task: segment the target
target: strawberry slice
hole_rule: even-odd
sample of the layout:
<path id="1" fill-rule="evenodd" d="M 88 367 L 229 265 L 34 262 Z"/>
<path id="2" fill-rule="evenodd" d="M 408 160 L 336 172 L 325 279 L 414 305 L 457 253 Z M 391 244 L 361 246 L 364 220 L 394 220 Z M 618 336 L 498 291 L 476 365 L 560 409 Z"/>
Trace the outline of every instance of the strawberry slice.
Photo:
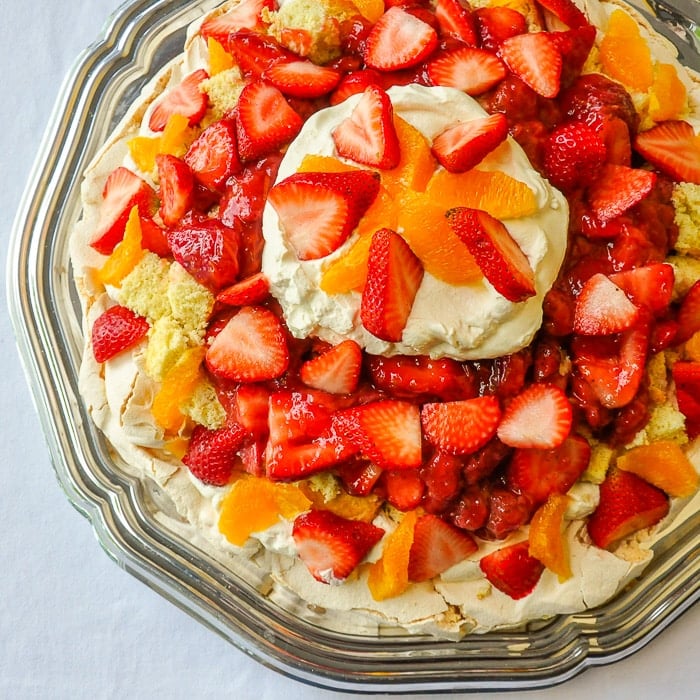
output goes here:
<path id="1" fill-rule="evenodd" d="M 215 192 L 221 192 L 230 176 L 241 171 L 242 167 L 238 154 L 235 121 L 228 119 L 221 119 L 203 130 L 190 146 L 184 157 L 185 161 L 198 181 L 205 187 Z"/>
<path id="2" fill-rule="evenodd" d="M 413 66 L 422 62 L 431 54 L 438 44 L 437 32 L 428 24 L 400 7 L 395 6 L 388 9 L 373 26 L 366 40 L 364 58 L 367 66 L 382 71 L 393 71 Z"/>
<path id="3" fill-rule="evenodd" d="M 415 526 L 413 541 L 410 550 L 408 572 L 409 580 L 416 582 L 426 581 L 431 579 L 464 560 L 477 550 L 478 546 L 473 538 L 466 532 L 448 523 L 441 518 L 431 514 L 426 514 L 418 518 Z"/>
<path id="4" fill-rule="evenodd" d="M 495 52 L 499 50 L 502 43 L 509 38 L 527 32 L 527 23 L 524 15 L 516 10 L 505 6 L 496 6 L 492 7 L 481 7 L 474 10 L 477 30 L 480 40 L 480 47 Z"/>
<path id="5" fill-rule="evenodd" d="M 344 172 L 305 172 L 295 173 L 274 186 L 269 193 L 268 199 L 278 215 L 281 227 L 287 240 L 299 259 L 304 260 L 318 259 L 327 256 L 345 242 L 379 192 L 379 176 L 371 171 L 357 170 Z"/>
<path id="6" fill-rule="evenodd" d="M 269 433 L 268 422 L 270 391 L 262 384 L 249 383 L 251 384 L 239 384 L 236 388 L 230 403 L 230 407 L 226 413 L 237 423 L 244 427 L 256 440 L 266 439 Z"/>
<path id="7" fill-rule="evenodd" d="M 94 357 L 97 363 L 105 362 L 120 353 L 135 346 L 147 335 L 150 327 L 148 321 L 126 307 L 119 305 L 115 305 L 103 312 L 94 322 L 91 333 L 91 339 Z"/>
<path id="8" fill-rule="evenodd" d="M 426 69 L 432 85 L 438 86 L 453 87 L 473 96 L 477 96 L 489 90 L 506 77 L 507 69 L 500 59 L 494 54 L 489 51 L 469 46 L 464 46 L 455 49 L 438 53 L 427 62 Z"/>
<path id="9" fill-rule="evenodd" d="M 166 231 L 150 217 L 146 217 L 140 216 L 141 232 L 141 245 L 144 250 L 148 250 L 154 253 L 160 257 L 169 257 L 171 253 L 167 240 Z"/>
<path id="10" fill-rule="evenodd" d="M 553 130 L 544 142 L 544 158 L 543 163 L 545 174 L 554 186 L 566 192 L 570 192 L 579 187 L 593 183 L 597 178 L 601 169 L 607 158 L 607 148 L 601 136 L 592 128 L 581 122 L 570 122 L 562 125 Z"/>
<path id="11" fill-rule="evenodd" d="M 470 46 L 475 46 L 479 43 L 475 20 L 470 10 L 459 0 L 436 0 L 434 10 L 441 36 L 456 39 Z"/>
<path id="12" fill-rule="evenodd" d="M 269 281 L 264 273 L 258 272 L 224 289 L 216 295 L 216 302 L 230 306 L 241 306 L 258 304 L 264 301 L 270 292 Z"/>
<path id="13" fill-rule="evenodd" d="M 262 78 L 276 87 L 287 96 L 303 98 L 315 98 L 320 97 L 332 91 L 339 83 L 341 76 L 340 72 L 330 67 L 317 65 L 307 60 L 276 62 L 262 73 Z"/>
<path id="14" fill-rule="evenodd" d="M 583 12 L 576 6 L 572 0 L 536 0 L 537 4 L 550 13 L 571 29 L 587 26 L 589 26 L 588 20 Z"/>
<path id="15" fill-rule="evenodd" d="M 417 469 L 402 469 L 398 470 L 384 470 L 377 490 L 383 494 L 386 501 L 399 510 L 406 512 L 416 509 L 422 502 L 425 489 L 425 485 Z"/>
<path id="16" fill-rule="evenodd" d="M 669 508 L 669 500 L 665 493 L 632 472 L 613 468 L 600 486 L 600 493 L 598 506 L 588 520 L 587 529 L 593 543 L 603 549 L 609 549 L 621 539 L 644 528 L 652 527 L 667 515 Z"/>
<path id="17" fill-rule="evenodd" d="M 375 464 L 369 461 L 362 459 L 357 459 L 345 463 L 339 466 L 337 470 L 338 475 L 342 481 L 345 489 L 349 494 L 357 496 L 365 496 L 371 493 L 383 472 L 383 470 Z"/>
<path id="18" fill-rule="evenodd" d="M 507 406 L 497 432 L 498 438 L 504 443 L 512 447 L 550 449 L 560 446 L 570 433 L 572 424 L 572 409 L 566 393 L 557 386 L 549 384 L 532 384 L 514 398 Z"/>
<path id="19" fill-rule="evenodd" d="M 249 306 L 243 308 L 229 320 L 225 327 L 215 336 L 205 356 L 207 366 L 214 375 L 242 382 L 263 381 L 279 377 L 286 371 L 289 363 L 289 354 L 285 332 L 279 319 L 274 313 L 263 307 Z"/>
<path id="20" fill-rule="evenodd" d="M 355 341 L 348 339 L 332 347 L 323 353 L 305 362 L 300 369 L 300 378 L 308 386 L 334 394 L 348 394 L 354 392 L 358 385 L 362 363 L 362 351 L 360 347 Z"/>
<path id="21" fill-rule="evenodd" d="M 150 185 L 126 167 L 118 166 L 107 178 L 103 188 L 98 221 L 90 245 L 98 252 L 104 255 L 110 255 L 115 247 L 122 239 L 130 211 L 136 205 L 139 209 L 139 213 L 143 216 L 150 216 L 155 212 L 157 204 L 156 193 Z"/>
<path id="22" fill-rule="evenodd" d="M 680 120 L 673 120 L 660 123 L 654 127 L 637 135 L 634 144 L 635 150 L 661 171 L 676 181 L 682 181 L 700 184 L 700 142 L 694 131 L 693 127 L 687 122 Z"/>
<path id="23" fill-rule="evenodd" d="M 684 361 L 675 363 L 672 369 L 672 375 L 675 383 L 676 395 L 679 410 L 686 416 L 686 431 L 692 440 L 700 434 L 700 362 L 688 362 Z"/>
<path id="24" fill-rule="evenodd" d="M 574 332 L 585 335 L 608 335 L 628 329 L 636 323 L 640 313 L 639 309 L 628 297 L 623 290 L 608 277 L 601 273 L 596 273 L 585 282 L 575 302 L 574 315 Z"/>
<path id="25" fill-rule="evenodd" d="M 598 179 L 588 186 L 588 199 L 594 213 L 598 220 L 604 223 L 622 214 L 645 198 L 652 190 L 656 182 L 656 174 L 650 171 L 613 164 L 606 164 L 600 171 Z"/>
<path id="26" fill-rule="evenodd" d="M 265 462 L 266 476 L 273 481 L 295 481 L 343 464 L 347 460 L 355 455 L 356 449 L 340 436 L 332 434 L 312 440 L 307 443 L 275 445 L 269 440 L 265 452 Z"/>
<path id="27" fill-rule="evenodd" d="M 236 126 L 238 147 L 240 159 L 245 162 L 261 158 L 279 149 L 291 141 L 299 132 L 303 124 L 303 120 L 288 103 L 283 95 L 276 87 L 261 81 L 249 82 L 243 89 L 238 100 Z"/>
<path id="28" fill-rule="evenodd" d="M 656 314 L 664 313 L 668 308 L 671 302 L 675 275 L 673 267 L 666 263 L 654 263 L 632 269 L 610 274 L 609 279 L 626 293 L 629 299 L 638 307 L 643 307 Z M 700 305 L 698 311 L 698 327 L 700 330 Z"/>
<path id="29" fill-rule="evenodd" d="M 159 191 L 161 203 L 159 213 L 165 226 L 175 226 L 193 206 L 194 180 L 192 173 L 186 163 L 172 155 L 164 154 L 159 154 L 155 157 L 159 180 Z"/>
<path id="30" fill-rule="evenodd" d="M 483 211 L 464 207 L 457 207 L 448 211 L 446 215 L 449 223 L 453 230 L 466 245 L 487 279 L 496 290 L 508 300 L 517 303 L 536 294 L 534 273 L 527 258 L 502 222 Z"/>
<path id="31" fill-rule="evenodd" d="M 456 124 L 439 133 L 434 139 L 431 149 L 434 156 L 445 169 L 453 173 L 464 172 L 474 167 L 479 163 L 500 144 L 505 141 L 508 135 L 508 125 L 506 116 L 500 112 L 495 114 Z"/>
<path id="32" fill-rule="evenodd" d="M 496 550 L 485 556 L 480 561 L 480 567 L 487 579 L 493 586 L 513 599 L 518 600 L 532 593 L 538 582 L 545 567 L 536 559 L 529 555 L 529 541 L 523 541 L 518 543 Z"/>
<path id="33" fill-rule="evenodd" d="M 348 577 L 384 534 L 384 530 L 370 523 L 343 518 L 327 510 L 312 510 L 297 517 L 294 522 L 292 535 L 299 556 L 315 579 L 325 584 L 336 584 Z"/>
<path id="34" fill-rule="evenodd" d="M 251 80 L 259 79 L 265 71 L 277 62 L 298 60 L 299 56 L 284 48 L 271 36 L 243 28 L 228 36 L 223 45 L 227 47 L 234 57 L 237 65 L 244 78 Z"/>
<path id="35" fill-rule="evenodd" d="M 339 155 L 359 163 L 384 169 L 391 169 L 398 165 L 400 158 L 400 146 L 393 118 L 393 107 L 389 97 L 383 89 L 371 85 L 366 88 L 350 116 L 342 122 L 333 130 L 332 135 L 335 147 Z"/>
<path id="36" fill-rule="evenodd" d="M 501 417 L 501 411 L 498 399 L 493 396 L 484 396 L 476 398 L 452 402 L 424 404 L 421 410 L 421 422 L 426 438 L 436 447 L 451 454 L 458 455 L 470 454 L 477 451 L 494 437 Z"/>
<path id="37" fill-rule="evenodd" d="M 191 435 L 186 454 L 182 457 L 182 461 L 194 476 L 206 484 L 217 486 L 224 486 L 228 484 L 238 461 L 238 452 L 250 435 L 242 426 L 235 423 L 227 423 L 224 427 L 212 430 L 200 425 L 196 425 Z"/>
<path id="38" fill-rule="evenodd" d="M 695 333 L 700 332 L 700 280 L 695 282 L 682 300 L 677 314 L 678 330 L 675 338 L 675 342 L 679 343 L 688 341 Z"/>
<path id="39" fill-rule="evenodd" d="M 561 84 L 565 87 L 570 86 L 579 76 L 595 42 L 597 30 L 594 25 L 587 24 L 582 26 L 565 31 L 557 32 L 550 32 L 550 36 L 554 41 L 556 47 L 562 55 L 563 63 L 561 77 Z"/>
<path id="40" fill-rule="evenodd" d="M 230 34 L 242 29 L 257 29 L 263 26 L 261 17 L 263 9 L 273 11 L 277 8 L 275 0 L 243 0 L 224 11 L 209 15 L 202 24 L 200 28 L 200 34 L 204 39 L 213 38 L 225 46 Z"/>
<path id="41" fill-rule="evenodd" d="M 540 95 L 547 98 L 555 98 L 560 90 L 563 60 L 555 42 L 547 32 L 537 32 L 516 35 L 506 39 L 501 43 L 500 52 L 501 57 L 511 71 L 527 85 Z"/>
<path id="42" fill-rule="evenodd" d="M 178 114 L 187 118 L 191 126 L 197 124 L 205 114 L 208 103 L 207 94 L 200 89 L 200 84 L 209 77 L 206 71 L 202 69 L 198 69 L 184 78 L 181 82 L 168 90 L 163 97 L 156 102 L 149 118 L 149 127 L 151 131 L 158 132 L 163 131 L 171 115 Z"/>
<path id="43" fill-rule="evenodd" d="M 396 342 L 400 341 L 424 273 L 422 265 L 403 238 L 390 229 L 381 229 L 373 234 L 369 249 L 367 281 L 361 295 L 360 316 L 363 325 L 367 331 L 377 337 L 388 342 Z"/>
<path id="44" fill-rule="evenodd" d="M 382 87 L 383 81 L 381 74 L 373 69 L 364 69 L 362 70 L 352 71 L 343 76 L 330 98 L 330 105 L 336 105 L 342 102 L 352 95 L 362 93 L 370 86 Z"/>
<path id="45" fill-rule="evenodd" d="M 545 502 L 551 493 L 566 493 L 577 481 L 588 465 L 591 451 L 588 441 L 579 435 L 571 434 L 558 447 L 547 449 L 536 449 L 520 448 L 516 449 L 507 467 L 505 477 L 508 488 L 529 498 L 533 504 L 538 505 Z"/>
<path id="46" fill-rule="evenodd" d="M 436 450 L 430 458 L 420 469 L 420 474 L 425 486 L 425 496 L 422 504 L 427 512 L 437 514 L 444 513 L 463 491 L 462 474 L 464 467 L 464 463 L 461 457 Z"/>

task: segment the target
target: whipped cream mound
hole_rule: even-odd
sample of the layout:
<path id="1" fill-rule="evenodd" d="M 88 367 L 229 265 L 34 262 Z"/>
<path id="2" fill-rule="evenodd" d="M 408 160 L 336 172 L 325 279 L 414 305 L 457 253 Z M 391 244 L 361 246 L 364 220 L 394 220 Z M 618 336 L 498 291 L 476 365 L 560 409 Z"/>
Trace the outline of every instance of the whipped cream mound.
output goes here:
<path id="1" fill-rule="evenodd" d="M 537 213 L 531 216 L 505 220 L 506 226 L 527 257 L 536 277 L 536 295 L 522 303 L 512 303 L 496 291 L 486 279 L 462 286 L 452 286 L 425 272 L 400 343 L 391 343 L 380 340 L 364 329 L 359 318 L 360 294 L 356 292 L 330 295 L 321 290 L 319 284 L 324 267 L 332 260 L 344 254 L 355 242 L 357 235 L 352 236 L 335 252 L 321 260 L 300 261 L 285 239 L 273 207 L 268 204 L 264 212 L 263 229 L 266 244 L 263 256 L 263 270 L 270 281 L 272 293 L 280 302 L 290 332 L 297 337 L 315 336 L 334 344 L 351 337 L 370 354 L 387 355 L 399 354 L 450 357 L 459 360 L 491 358 L 510 354 L 528 345 L 541 324 L 543 298 L 555 280 L 564 257 L 567 242 L 568 206 L 566 199 L 534 170 L 522 149 L 510 138 L 479 164 L 478 169 L 503 172 L 527 184 L 536 195 Z M 393 87 L 388 91 L 396 113 L 421 132 L 430 143 L 437 134 L 456 123 L 485 116 L 485 112 L 473 98 L 454 88 L 408 85 Z M 307 154 L 337 156 L 331 134 L 334 128 L 351 114 L 361 95 L 356 95 L 336 106 L 321 110 L 310 118 L 290 146 L 280 166 L 277 182 L 295 173 Z"/>

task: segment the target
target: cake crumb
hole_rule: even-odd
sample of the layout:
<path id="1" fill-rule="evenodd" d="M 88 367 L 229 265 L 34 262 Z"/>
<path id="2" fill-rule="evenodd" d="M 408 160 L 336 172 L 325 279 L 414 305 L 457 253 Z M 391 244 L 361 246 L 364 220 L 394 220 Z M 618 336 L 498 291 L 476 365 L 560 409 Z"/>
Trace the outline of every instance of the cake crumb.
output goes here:
<path id="1" fill-rule="evenodd" d="M 219 401 L 215 388 L 208 380 L 203 379 L 197 386 L 188 400 L 183 404 L 182 409 L 185 414 L 195 422 L 211 430 L 214 430 L 222 427 L 226 421 L 227 416 L 224 408 Z"/>
<path id="2" fill-rule="evenodd" d="M 245 84 L 238 67 L 234 67 L 223 71 L 201 83 L 200 89 L 208 95 L 211 112 L 209 118 L 211 122 L 219 120 L 236 106 L 241 92 Z"/>
<path id="3" fill-rule="evenodd" d="M 680 182 L 674 188 L 672 198 L 675 209 L 675 222 L 678 227 L 678 236 L 675 247 L 678 252 L 684 255 L 700 256 L 700 185 L 684 182 Z"/>
<path id="4" fill-rule="evenodd" d="M 167 294 L 170 263 L 151 252 L 146 252 L 134 269 L 122 280 L 119 296 L 119 302 L 136 313 L 148 319 L 151 325 L 161 318 L 169 314 L 170 310 Z"/>

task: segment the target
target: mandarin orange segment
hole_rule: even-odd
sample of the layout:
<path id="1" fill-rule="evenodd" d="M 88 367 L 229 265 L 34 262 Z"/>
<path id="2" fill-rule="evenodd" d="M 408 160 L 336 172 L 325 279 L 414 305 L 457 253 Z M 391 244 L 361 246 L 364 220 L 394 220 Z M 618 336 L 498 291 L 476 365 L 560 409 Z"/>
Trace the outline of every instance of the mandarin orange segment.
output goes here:
<path id="1" fill-rule="evenodd" d="M 160 144 L 160 137 L 136 136 L 129 140 L 127 144 L 132 159 L 140 171 L 147 173 L 154 169 L 156 156 L 159 152 Z"/>
<path id="2" fill-rule="evenodd" d="M 371 522 L 376 516 L 382 504 L 382 500 L 376 494 L 370 494 L 366 496 L 356 496 L 346 493 L 342 493 L 331 500 L 324 504 L 323 508 L 329 510 L 335 514 L 347 519 L 367 522 Z"/>
<path id="3" fill-rule="evenodd" d="M 385 8 L 384 0 L 353 0 L 353 3 L 362 16 L 370 22 L 374 23 L 384 14 Z"/>
<path id="4" fill-rule="evenodd" d="M 637 22 L 623 10 L 617 8 L 611 15 L 606 33 L 600 44 L 600 59 L 603 70 L 608 76 L 639 92 L 645 92 L 653 85 L 653 65 L 650 49 L 647 43 L 641 35 Z"/>
<path id="5" fill-rule="evenodd" d="M 434 172 L 437 164 L 426 138 L 414 127 L 402 118 L 395 116 L 394 121 L 401 149 L 401 156 L 398 166 L 390 170 L 385 170 L 381 172 L 382 184 L 394 200 L 400 197 L 408 190 L 423 192 Z"/>
<path id="6" fill-rule="evenodd" d="M 134 205 L 131 210 L 126 225 L 122 241 L 118 243 L 97 274 L 98 279 L 102 284 L 119 287 L 122 281 L 134 268 L 142 258 L 145 253 L 141 245 L 142 235 L 138 206 Z"/>
<path id="7" fill-rule="evenodd" d="M 364 287 L 367 274 L 367 264 L 372 236 L 366 235 L 358 238 L 349 250 L 341 256 L 332 261 L 323 272 L 319 285 L 322 290 L 328 294 L 341 294 L 353 291 L 361 291 Z"/>
<path id="8" fill-rule="evenodd" d="M 160 137 L 160 140 L 158 153 L 173 155 L 180 158 L 186 151 L 190 143 L 193 139 L 194 131 L 190 128 L 188 118 L 178 113 L 176 113 L 170 116 Z"/>
<path id="9" fill-rule="evenodd" d="M 569 554 L 563 534 L 564 517 L 569 501 L 567 494 L 553 493 L 548 498 L 546 502 L 536 511 L 531 520 L 529 535 L 529 554 L 558 576 L 560 583 L 572 577 Z"/>
<path id="10" fill-rule="evenodd" d="M 649 115 L 653 120 L 658 122 L 668 120 L 678 119 L 685 110 L 687 105 L 687 94 L 685 86 L 680 79 L 674 66 L 670 64 L 658 64 L 655 69 L 653 86 L 650 91 L 649 104 Z"/>
<path id="11" fill-rule="evenodd" d="M 234 60 L 232 55 L 225 50 L 221 43 L 211 36 L 207 40 L 209 56 L 209 75 L 214 76 L 234 66 Z"/>
<path id="12" fill-rule="evenodd" d="M 397 227 L 398 219 L 399 205 L 396 199 L 382 186 L 381 186 L 377 195 L 372 203 L 358 224 L 357 231 L 359 235 L 363 236 L 367 235 L 371 236 L 378 230 L 382 228 L 390 228 L 393 230 Z"/>
<path id="13" fill-rule="evenodd" d="M 683 498 L 691 495 L 697 491 L 699 483 L 699 476 L 693 465 L 677 443 L 669 441 L 659 441 L 648 445 L 641 445 L 630 450 L 616 459 L 618 468 L 635 474 L 674 497 Z"/>
<path id="14" fill-rule="evenodd" d="M 372 564 L 369 569 L 368 586 L 372 597 L 378 601 L 397 596 L 404 592 L 408 586 L 408 566 L 411 546 L 413 542 L 414 531 L 417 518 L 417 511 L 413 510 L 405 513 L 403 518 L 395 530 L 387 537 L 381 558 Z"/>
<path id="15" fill-rule="evenodd" d="M 361 168 L 348 164 L 333 156 L 313 154 L 306 154 L 297 170 L 299 172 L 347 172 L 359 170 Z"/>

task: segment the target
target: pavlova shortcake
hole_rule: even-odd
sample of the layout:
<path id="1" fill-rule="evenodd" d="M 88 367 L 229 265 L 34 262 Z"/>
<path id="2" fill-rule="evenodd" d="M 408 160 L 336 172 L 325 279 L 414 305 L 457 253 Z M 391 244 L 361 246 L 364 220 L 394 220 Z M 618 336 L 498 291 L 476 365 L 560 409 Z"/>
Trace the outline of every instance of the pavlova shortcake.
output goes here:
<path id="1" fill-rule="evenodd" d="M 90 414 L 129 470 L 158 484 L 178 515 L 161 520 L 226 564 L 249 563 L 260 593 L 307 616 L 341 615 L 346 629 L 368 631 L 387 626 L 454 637 L 595 607 L 618 593 L 650 563 L 654 543 L 697 511 L 700 444 L 700 81 L 631 6 L 596 0 L 436 0 L 413 2 L 371 0 L 247 0 L 226 3 L 191 26 L 185 51 L 156 76 L 86 172 L 83 188 L 84 213 L 70 245 L 76 284 L 83 304 L 85 340 L 80 386 Z"/>

